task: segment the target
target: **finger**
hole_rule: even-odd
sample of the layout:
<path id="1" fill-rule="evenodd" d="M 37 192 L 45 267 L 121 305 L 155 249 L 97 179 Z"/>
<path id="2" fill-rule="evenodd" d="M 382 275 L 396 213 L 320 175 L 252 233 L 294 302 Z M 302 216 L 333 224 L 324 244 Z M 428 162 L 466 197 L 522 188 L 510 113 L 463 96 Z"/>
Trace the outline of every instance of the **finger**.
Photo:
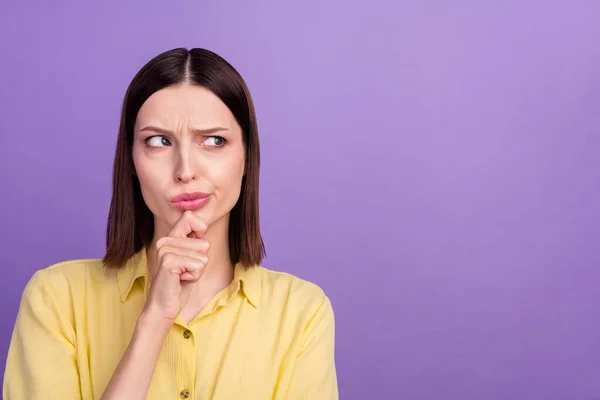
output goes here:
<path id="1" fill-rule="evenodd" d="M 205 239 L 206 237 L 206 233 L 196 232 L 192 232 L 186 236 L 189 238 L 198 239 Z"/>
<path id="2" fill-rule="evenodd" d="M 173 254 L 191 258 L 197 259 L 201 261 L 206 265 L 208 262 L 208 257 L 205 252 L 199 251 L 194 249 L 164 245 L 157 250 L 157 258 L 159 261 L 159 265 L 163 260 L 164 256 L 168 254 Z"/>
<path id="3" fill-rule="evenodd" d="M 157 270 L 157 275 L 166 272 L 176 275 L 179 277 L 185 272 L 189 272 L 195 275 L 194 272 L 195 272 L 205 269 L 207 258 L 203 259 L 195 257 L 189 257 L 184 255 L 173 253 L 168 253 L 163 256 L 161 261 Z"/>
<path id="4" fill-rule="evenodd" d="M 184 238 L 193 233 L 199 238 L 203 238 L 206 234 L 207 226 L 206 222 L 198 216 L 194 215 L 192 211 L 186 210 L 182 215 L 178 221 L 176 222 L 168 236 Z"/>
<path id="5" fill-rule="evenodd" d="M 156 244 L 157 250 L 165 246 L 183 248 L 185 248 L 205 253 L 210 249 L 210 244 L 207 240 L 203 239 L 189 238 L 172 237 L 166 236 L 168 237 L 163 237 L 157 240 Z"/>
<path id="6" fill-rule="evenodd" d="M 207 225 L 204 220 L 197 216 L 193 214 L 193 212 L 188 210 L 184 212 L 180 218 L 175 224 L 168 236 L 175 237 L 182 237 L 195 236 L 199 238 L 204 238 L 207 229 Z"/>
<path id="7" fill-rule="evenodd" d="M 184 272 L 184 273 L 180 275 L 180 282 L 183 284 L 192 283 L 197 282 L 202 274 L 203 271 L 199 270 L 193 273 L 191 272 Z"/>

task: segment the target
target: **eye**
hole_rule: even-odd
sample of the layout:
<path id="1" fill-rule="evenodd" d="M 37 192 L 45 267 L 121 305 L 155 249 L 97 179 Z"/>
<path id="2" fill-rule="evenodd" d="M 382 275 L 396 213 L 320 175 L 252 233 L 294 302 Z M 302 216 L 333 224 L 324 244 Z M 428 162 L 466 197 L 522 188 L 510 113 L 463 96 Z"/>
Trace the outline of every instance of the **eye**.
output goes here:
<path id="1" fill-rule="evenodd" d="M 162 136 L 154 136 L 147 138 L 145 141 L 149 146 L 154 147 L 168 146 L 170 143 L 166 137 Z"/>
<path id="2" fill-rule="evenodd" d="M 204 144 L 211 147 L 222 147 L 226 144 L 226 140 L 222 137 L 218 136 L 210 136 L 206 138 L 206 140 L 202 143 Z"/>

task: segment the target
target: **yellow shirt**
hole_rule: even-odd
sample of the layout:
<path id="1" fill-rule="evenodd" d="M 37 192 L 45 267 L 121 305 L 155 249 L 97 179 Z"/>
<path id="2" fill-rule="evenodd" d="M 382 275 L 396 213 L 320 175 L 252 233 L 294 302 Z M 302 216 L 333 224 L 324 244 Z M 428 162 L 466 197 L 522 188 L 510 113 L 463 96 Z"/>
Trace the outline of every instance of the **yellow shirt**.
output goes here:
<path id="1" fill-rule="evenodd" d="M 288 274 L 257 267 L 246 270 L 236 267 L 234 280 L 209 303 L 189 325 L 178 319 L 164 342 L 146 399 L 202 399 L 225 400 L 305 399 L 338 399 L 337 383 L 334 359 L 334 316 L 329 299 L 318 286 Z M 5 400 L 65 399 L 100 399 L 128 344 L 146 298 L 147 286 L 146 254 L 144 249 L 129 260 L 125 268 L 116 271 L 103 268 L 99 259 L 67 261 L 36 272 L 24 291 L 8 354 L 3 391 Z"/>

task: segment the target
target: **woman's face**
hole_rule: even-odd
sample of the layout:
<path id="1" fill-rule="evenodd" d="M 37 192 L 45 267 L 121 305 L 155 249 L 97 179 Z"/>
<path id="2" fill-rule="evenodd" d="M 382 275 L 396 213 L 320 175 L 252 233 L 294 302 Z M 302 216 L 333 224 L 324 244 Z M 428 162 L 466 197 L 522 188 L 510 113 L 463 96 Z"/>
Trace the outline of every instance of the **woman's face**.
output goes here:
<path id="1" fill-rule="evenodd" d="M 134 132 L 133 159 L 136 173 L 139 180 L 144 201 L 155 217 L 155 237 L 166 236 L 184 211 L 180 207 L 192 207 L 194 213 L 204 219 L 209 227 L 219 221 L 228 225 L 229 213 L 239 199 L 245 163 L 245 154 L 240 127 L 228 107 L 213 93 L 200 85 L 180 84 L 157 91 L 143 104 L 138 114 Z M 199 192 L 209 195 L 207 201 L 198 209 L 194 203 L 173 204 L 173 198 L 183 193 Z"/>

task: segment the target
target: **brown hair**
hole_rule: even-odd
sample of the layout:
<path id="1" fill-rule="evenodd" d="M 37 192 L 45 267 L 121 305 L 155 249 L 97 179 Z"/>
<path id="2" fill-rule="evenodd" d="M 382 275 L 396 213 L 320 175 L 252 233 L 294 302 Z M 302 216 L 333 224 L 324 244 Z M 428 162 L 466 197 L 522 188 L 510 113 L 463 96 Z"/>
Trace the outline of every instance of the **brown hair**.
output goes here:
<path id="1" fill-rule="evenodd" d="M 242 181 L 240 197 L 230 214 L 229 231 L 229 250 L 231 261 L 249 267 L 260 264 L 265 254 L 264 244 L 261 236 L 259 222 L 259 173 L 260 155 L 257 123 L 254 107 L 248 88 L 238 71 L 223 58 L 208 50 L 197 48 L 192 49 L 178 48 L 160 54 L 147 63 L 134 77 L 127 90 L 124 99 L 113 169 L 113 188 L 106 233 L 106 253 L 103 259 L 104 265 L 109 268 L 122 268 L 128 259 L 152 241 L 154 232 L 154 216 L 144 202 L 132 159 L 133 133 L 137 115 L 143 103 L 154 93 L 170 85 L 185 83 L 200 85 L 212 91 L 231 111 L 241 128 L 245 152 L 245 175 Z"/>

